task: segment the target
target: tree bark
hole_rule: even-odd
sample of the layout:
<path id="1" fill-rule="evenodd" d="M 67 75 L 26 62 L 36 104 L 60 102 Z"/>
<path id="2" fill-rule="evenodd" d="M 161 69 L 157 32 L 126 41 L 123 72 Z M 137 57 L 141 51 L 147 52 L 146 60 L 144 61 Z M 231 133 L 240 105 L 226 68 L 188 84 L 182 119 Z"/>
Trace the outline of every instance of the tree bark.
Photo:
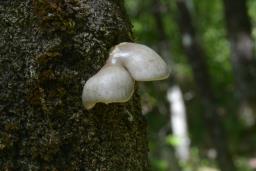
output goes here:
<path id="1" fill-rule="evenodd" d="M 235 78 L 238 95 L 242 108 L 245 107 L 251 108 L 252 113 L 254 113 L 254 121 L 256 114 L 256 88 L 255 90 L 256 84 L 256 59 L 254 55 L 254 45 L 252 35 L 252 27 L 250 19 L 247 11 L 248 11 L 246 4 L 247 0 L 223 0 L 224 5 L 226 22 L 227 32 L 230 40 L 231 48 L 231 59 Z"/>
<path id="2" fill-rule="evenodd" d="M 81 100 L 82 89 L 85 81 L 99 70 L 105 62 L 111 47 L 120 42 L 131 41 L 131 25 L 125 13 L 122 1 L 111 0 L 107 1 L 103 0 L 59 0 L 14 0 L 10 1 L 0 1 L 0 124 L 0 170 L 99 170 L 103 171 L 116 170 L 148 170 L 146 126 L 145 120 L 141 113 L 139 98 L 136 92 L 130 102 L 119 104 L 97 104 L 92 110 L 88 111 L 83 108 Z"/>
<path id="3" fill-rule="evenodd" d="M 179 19 L 178 21 L 182 37 L 183 46 L 189 62 L 190 62 L 196 83 L 197 84 L 199 93 L 200 93 L 205 111 L 204 116 L 205 120 L 205 124 L 208 126 L 208 130 L 214 146 L 217 152 L 217 160 L 219 167 L 222 171 L 234 171 L 236 170 L 226 142 L 226 135 L 223 128 L 220 115 L 216 108 L 216 103 L 214 94 L 211 86 L 212 86 L 209 73 L 207 64 L 205 60 L 206 55 L 198 40 L 195 29 L 192 22 L 192 18 L 189 10 L 186 3 L 186 0 L 177 0 L 177 5 L 179 12 Z"/>

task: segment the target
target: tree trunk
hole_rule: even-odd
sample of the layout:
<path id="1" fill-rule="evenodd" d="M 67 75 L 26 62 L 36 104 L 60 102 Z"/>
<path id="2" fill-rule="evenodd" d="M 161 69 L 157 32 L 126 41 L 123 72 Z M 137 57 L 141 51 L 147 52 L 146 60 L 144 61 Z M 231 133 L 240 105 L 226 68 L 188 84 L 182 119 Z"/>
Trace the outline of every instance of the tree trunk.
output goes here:
<path id="1" fill-rule="evenodd" d="M 167 99 L 168 93 L 168 89 L 174 85 L 176 85 L 176 81 L 173 69 L 172 71 L 172 76 L 161 82 L 161 88 L 160 86 L 153 83 L 154 87 L 153 87 L 157 93 L 158 100 L 158 104 L 159 108 L 163 109 L 164 108 L 165 118 L 167 122 L 159 132 L 159 140 L 161 148 L 160 150 L 161 158 L 166 161 L 168 162 L 166 170 L 170 171 L 174 170 L 176 171 L 180 171 L 181 167 L 178 158 L 175 154 L 176 147 L 170 146 L 170 144 L 166 144 L 166 139 L 168 134 L 172 133 L 173 135 L 172 129 L 171 120 L 173 113 L 170 113 L 169 107 L 172 105 Z M 155 27 L 157 43 L 156 46 L 160 54 L 168 64 L 170 69 L 172 66 L 171 53 L 170 49 L 171 47 L 170 42 L 167 37 L 165 28 L 165 24 L 163 20 L 163 16 L 165 9 L 166 6 L 159 1 L 161 0 L 152 0 L 151 5 L 152 16 L 154 20 L 156 28 Z"/>
<path id="2" fill-rule="evenodd" d="M 179 140 L 179 144 L 175 146 L 175 148 L 176 154 L 179 159 L 179 161 L 183 163 L 187 163 L 189 161 L 190 155 L 190 141 L 189 137 L 187 121 L 187 117 L 185 109 L 185 105 L 181 89 L 178 85 L 173 85 L 169 90 L 167 94 L 167 97 L 170 104 L 170 109 L 171 117 L 170 121 L 173 135 Z"/>
<path id="3" fill-rule="evenodd" d="M 250 19 L 247 11 L 246 0 L 223 0 L 225 12 L 226 21 L 226 25 L 231 45 L 231 59 L 238 92 L 238 96 L 241 104 L 242 112 L 243 115 L 243 107 L 245 111 L 246 110 L 250 109 L 251 113 L 254 114 L 254 119 L 253 117 L 249 119 L 251 122 L 255 120 L 256 112 L 256 88 L 255 90 L 256 84 L 256 59 L 254 55 L 254 45 L 252 37 L 252 27 Z"/>
<path id="4" fill-rule="evenodd" d="M 180 17 L 178 21 L 182 36 L 183 45 L 186 54 L 191 65 L 198 88 L 200 94 L 202 99 L 205 111 L 204 118 L 205 116 L 205 123 L 208 127 L 208 130 L 214 146 L 217 152 L 217 161 L 221 170 L 224 171 L 234 171 L 236 170 L 233 163 L 232 158 L 229 152 L 226 140 L 226 136 L 223 128 L 221 120 L 220 115 L 217 110 L 216 107 L 215 97 L 211 86 L 211 82 L 207 64 L 205 60 L 205 53 L 198 40 L 196 34 L 192 21 L 191 15 L 186 3 L 186 0 L 177 0 L 177 5 L 179 12 Z"/>
<path id="5" fill-rule="evenodd" d="M 139 98 L 136 92 L 132 99 L 128 103 L 106 105 L 98 103 L 92 110 L 88 111 L 83 108 L 81 100 L 82 89 L 85 81 L 100 69 L 108 56 L 109 49 L 114 45 L 123 41 L 130 41 L 131 27 L 124 10 L 122 1 L 111 0 L 107 1 L 103 0 L 60 0 L 14 0 L 10 1 L 0 1 L 0 124 L 0 170 L 99 170 L 103 171 L 118 170 L 148 170 L 146 126 L 145 120 L 141 113 Z"/>
<path id="6" fill-rule="evenodd" d="M 163 19 L 163 15 L 165 11 L 167 11 L 168 4 L 162 4 L 160 0 L 153 0 L 153 5 L 152 3 L 154 17 L 157 28 L 156 27 L 158 41 L 159 43 L 159 48 L 158 48 L 160 52 L 162 57 L 167 61 L 172 69 L 172 77 L 169 77 L 165 82 L 167 85 L 166 91 L 163 94 L 167 97 L 167 101 L 169 108 L 169 126 L 172 130 L 172 134 L 180 139 L 180 144 L 174 147 L 176 153 L 177 159 L 175 158 L 176 165 L 180 162 L 184 163 L 188 162 L 189 156 L 189 139 L 187 129 L 187 124 L 185 108 L 183 101 L 183 96 L 177 82 L 172 59 L 170 49 L 171 49 L 170 40 L 169 41 L 165 29 L 165 25 Z M 173 170 L 182 170 L 178 166 Z M 174 163 L 171 163 L 171 164 L 173 168 Z M 178 92 L 178 99 L 177 97 Z"/>

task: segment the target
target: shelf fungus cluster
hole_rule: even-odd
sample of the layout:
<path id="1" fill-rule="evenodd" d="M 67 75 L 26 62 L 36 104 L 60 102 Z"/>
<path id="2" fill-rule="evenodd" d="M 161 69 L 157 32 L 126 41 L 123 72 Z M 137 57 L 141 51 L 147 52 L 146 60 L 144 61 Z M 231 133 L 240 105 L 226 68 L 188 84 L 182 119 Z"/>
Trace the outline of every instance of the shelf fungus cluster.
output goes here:
<path id="1" fill-rule="evenodd" d="M 134 81 L 152 81 L 166 79 L 169 75 L 169 70 L 166 63 L 163 60 L 155 51 L 148 47 L 144 45 L 133 43 L 124 42 L 117 45 L 113 48 L 110 53 L 106 63 L 95 75 L 88 79 L 84 86 L 82 95 L 82 99 L 84 107 L 88 110 L 94 107 L 96 103 L 106 103 L 104 104 L 127 102 L 133 94 L 134 90 Z"/>

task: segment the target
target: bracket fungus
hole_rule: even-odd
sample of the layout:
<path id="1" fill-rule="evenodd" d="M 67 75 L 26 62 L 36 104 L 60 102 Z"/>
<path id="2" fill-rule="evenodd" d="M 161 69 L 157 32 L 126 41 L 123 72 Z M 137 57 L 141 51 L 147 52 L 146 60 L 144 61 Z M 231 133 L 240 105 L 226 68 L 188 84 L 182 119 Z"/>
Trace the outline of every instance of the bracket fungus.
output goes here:
<path id="1" fill-rule="evenodd" d="M 106 104 L 118 102 L 127 102 L 133 94 L 134 88 L 134 80 L 139 81 L 150 81 L 161 80 L 166 79 L 169 75 L 169 70 L 167 65 L 159 55 L 153 50 L 147 46 L 135 43 L 124 42 L 117 45 L 110 51 L 109 57 L 106 63 L 95 75 L 88 79 L 84 86 L 82 95 L 82 99 L 84 107 L 88 110 L 94 107 L 96 103 L 102 102 Z"/>

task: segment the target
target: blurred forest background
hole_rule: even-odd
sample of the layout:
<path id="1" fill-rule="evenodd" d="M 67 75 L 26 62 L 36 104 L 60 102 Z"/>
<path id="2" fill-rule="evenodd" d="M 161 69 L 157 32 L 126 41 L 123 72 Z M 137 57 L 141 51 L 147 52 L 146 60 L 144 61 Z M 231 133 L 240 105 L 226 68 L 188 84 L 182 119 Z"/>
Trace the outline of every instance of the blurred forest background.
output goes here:
<path id="1" fill-rule="evenodd" d="M 149 83 L 141 85 L 142 103 L 143 113 L 147 116 L 149 127 L 148 135 L 150 147 L 150 161 L 154 171 L 185 170 L 213 171 L 217 170 L 228 171 L 251 171 L 256 169 L 256 59 L 254 49 L 256 37 L 256 0 L 250 0 L 142 0 L 126 0 L 126 8 L 133 25 L 135 42 L 143 43 L 155 49 L 169 63 L 172 73 L 171 77 L 166 81 L 160 81 L 156 83 Z"/>

